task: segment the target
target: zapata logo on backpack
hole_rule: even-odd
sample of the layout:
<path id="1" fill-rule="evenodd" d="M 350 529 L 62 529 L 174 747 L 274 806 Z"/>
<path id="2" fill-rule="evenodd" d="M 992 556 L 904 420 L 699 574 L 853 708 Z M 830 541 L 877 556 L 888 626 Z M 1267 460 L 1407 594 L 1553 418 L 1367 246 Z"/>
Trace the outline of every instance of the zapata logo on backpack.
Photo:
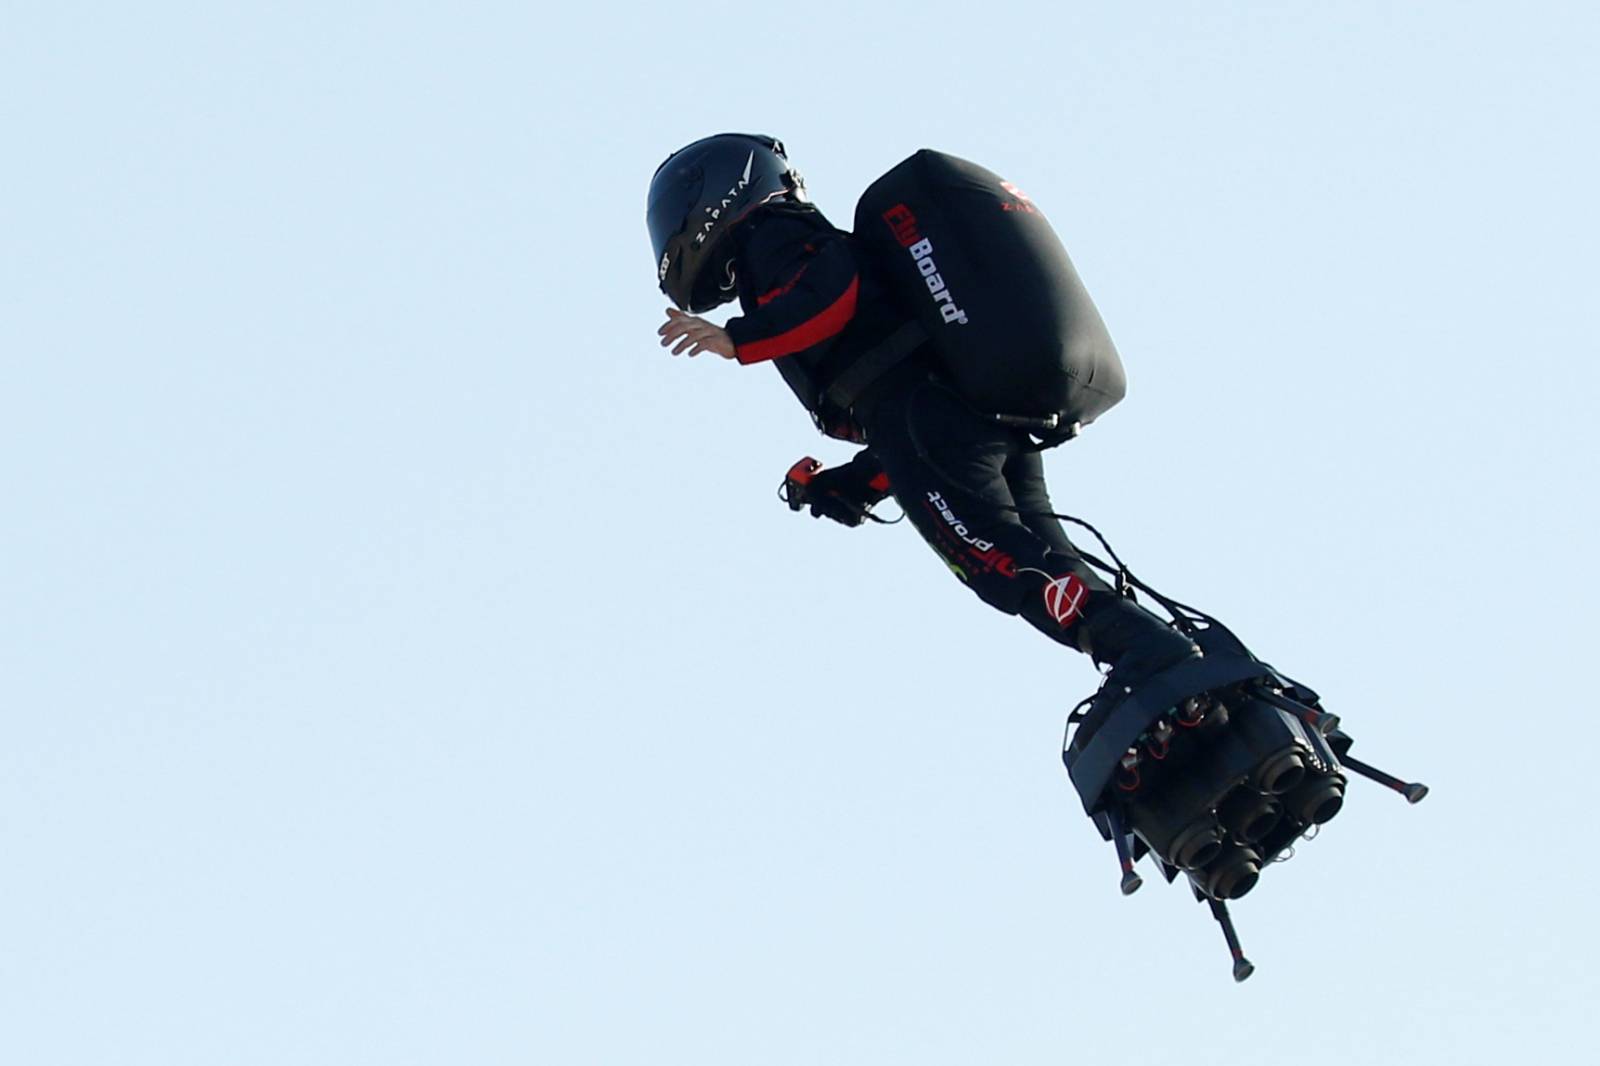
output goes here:
<path id="1" fill-rule="evenodd" d="M 1018 211 L 1033 214 L 1041 213 L 1028 195 L 1013 183 L 1009 181 L 1001 181 L 1001 188 L 1013 198 L 1013 202 L 1002 202 L 1001 206 L 1004 211 Z"/>

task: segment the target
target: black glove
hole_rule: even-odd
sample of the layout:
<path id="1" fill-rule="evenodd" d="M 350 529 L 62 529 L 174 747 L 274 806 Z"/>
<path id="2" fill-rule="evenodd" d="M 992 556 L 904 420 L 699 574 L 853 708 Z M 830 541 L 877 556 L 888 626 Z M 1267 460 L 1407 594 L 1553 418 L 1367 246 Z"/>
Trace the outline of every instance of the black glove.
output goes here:
<path id="1" fill-rule="evenodd" d="M 868 509 L 889 495 L 888 479 L 869 452 L 862 451 L 849 463 L 839 467 L 823 469 L 812 475 L 806 487 L 806 499 L 814 518 L 826 517 L 849 527 L 858 526 L 868 519 Z"/>

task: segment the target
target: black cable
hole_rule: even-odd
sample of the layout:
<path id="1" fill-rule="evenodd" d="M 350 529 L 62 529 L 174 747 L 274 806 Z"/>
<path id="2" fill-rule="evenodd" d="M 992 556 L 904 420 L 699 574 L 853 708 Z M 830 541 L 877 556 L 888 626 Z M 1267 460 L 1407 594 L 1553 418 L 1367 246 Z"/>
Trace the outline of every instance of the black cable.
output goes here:
<path id="1" fill-rule="evenodd" d="M 1198 621 L 1215 622 L 1207 614 L 1164 595 L 1134 575 L 1100 531 L 1088 522 L 1074 516 L 1052 512 L 1038 512 L 1024 511 L 1014 506 L 989 504 L 1021 516 L 1046 517 L 1075 524 L 1089 531 L 1099 542 L 1114 562 L 1113 566 L 1074 546 L 1081 558 L 1093 566 L 1123 582 L 1145 592 L 1171 613 L 1176 621 Z"/>
<path id="2" fill-rule="evenodd" d="M 961 496 L 980 508 L 994 508 L 1022 516 L 1045 517 L 1074 524 L 1088 530 L 1102 546 L 1116 565 L 1109 564 L 1073 544 L 1073 549 L 1084 562 L 1114 578 L 1118 592 L 1125 594 L 1128 586 L 1141 590 L 1168 611 L 1174 622 L 1191 635 L 1194 624 L 1199 621 L 1218 626 L 1215 619 L 1197 609 L 1165 596 L 1151 586 L 1136 577 L 1120 558 L 1105 537 L 1091 524 L 1074 516 L 1052 512 L 1025 512 L 1018 507 L 986 501 L 961 486 L 961 482 L 946 471 L 920 439 L 915 422 L 907 415 L 906 429 L 919 458 L 944 479 L 954 495 Z M 953 390 L 944 389 L 970 410 L 975 410 Z M 923 387 L 942 387 L 928 381 Z"/>

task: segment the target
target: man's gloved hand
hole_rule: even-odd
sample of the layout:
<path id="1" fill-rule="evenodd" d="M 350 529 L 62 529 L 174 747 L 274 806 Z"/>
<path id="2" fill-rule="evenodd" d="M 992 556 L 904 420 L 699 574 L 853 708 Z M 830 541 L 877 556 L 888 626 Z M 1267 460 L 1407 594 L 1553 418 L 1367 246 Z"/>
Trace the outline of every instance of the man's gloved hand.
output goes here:
<path id="1" fill-rule="evenodd" d="M 839 467 L 822 469 L 811 476 L 806 488 L 806 499 L 814 518 L 826 517 L 849 527 L 858 526 L 867 520 L 869 508 L 889 495 L 888 479 L 866 452 L 861 452 L 852 462 Z"/>

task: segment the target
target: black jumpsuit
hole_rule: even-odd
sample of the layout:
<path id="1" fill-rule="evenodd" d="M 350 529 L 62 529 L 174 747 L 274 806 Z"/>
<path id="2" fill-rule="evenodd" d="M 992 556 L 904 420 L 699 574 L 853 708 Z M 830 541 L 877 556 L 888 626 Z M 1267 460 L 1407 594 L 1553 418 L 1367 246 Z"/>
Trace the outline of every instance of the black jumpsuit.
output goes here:
<path id="1" fill-rule="evenodd" d="M 827 383 L 856 357 L 891 333 L 904 319 L 848 233 L 837 230 L 809 205 L 777 204 L 761 209 L 736 230 L 738 291 L 743 314 L 726 323 L 742 364 L 772 360 L 824 433 L 868 444 L 851 463 L 877 486 L 891 491 L 913 525 L 949 568 L 987 604 L 1022 617 L 1054 640 L 1090 653 L 1099 661 L 1137 670 L 1155 669 L 1190 652 L 1187 640 L 1116 594 L 1082 559 L 1052 513 L 1040 454 L 1025 432 L 999 424 L 963 401 L 919 353 L 888 374 L 848 411 L 831 408 L 824 395 Z"/>

